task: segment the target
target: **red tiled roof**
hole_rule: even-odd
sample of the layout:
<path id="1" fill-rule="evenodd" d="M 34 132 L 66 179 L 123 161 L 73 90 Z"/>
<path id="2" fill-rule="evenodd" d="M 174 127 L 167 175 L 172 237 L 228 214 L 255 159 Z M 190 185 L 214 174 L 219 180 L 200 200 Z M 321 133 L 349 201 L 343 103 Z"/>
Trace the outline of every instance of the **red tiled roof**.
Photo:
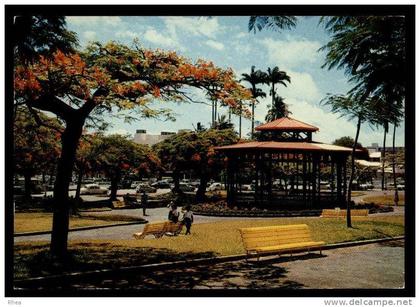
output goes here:
<path id="1" fill-rule="evenodd" d="M 319 130 L 319 128 L 300 121 L 289 117 L 284 117 L 274 121 L 261 125 L 255 128 L 255 130 L 260 131 L 265 130 L 288 131 L 305 131 L 314 132 Z"/>
<path id="2" fill-rule="evenodd" d="M 352 148 L 320 143 L 296 142 L 280 142 L 268 141 L 266 142 L 254 142 L 242 143 L 231 145 L 219 147 L 215 147 L 215 149 L 223 151 L 251 149 L 253 150 L 258 149 L 278 150 L 291 151 L 306 151 L 343 152 L 350 153 L 352 150 Z"/>

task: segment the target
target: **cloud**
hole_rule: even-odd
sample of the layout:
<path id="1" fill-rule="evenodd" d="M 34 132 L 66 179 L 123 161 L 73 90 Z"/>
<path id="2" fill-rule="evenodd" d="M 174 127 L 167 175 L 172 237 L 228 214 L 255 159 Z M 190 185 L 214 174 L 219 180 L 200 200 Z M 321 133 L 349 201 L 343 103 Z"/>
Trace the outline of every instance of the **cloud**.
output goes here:
<path id="1" fill-rule="evenodd" d="M 144 34 L 143 38 L 152 43 L 166 47 L 177 47 L 181 49 L 182 49 L 180 44 L 175 37 L 166 36 L 158 32 L 154 29 L 148 29 Z"/>
<path id="2" fill-rule="evenodd" d="M 93 26 L 101 24 L 101 25 L 105 25 L 116 26 L 122 22 L 121 18 L 117 16 L 67 16 L 66 19 L 67 22 L 73 25 L 82 25 Z"/>
<path id="3" fill-rule="evenodd" d="M 268 55 L 268 59 L 270 63 L 283 67 L 292 68 L 303 64 L 314 63 L 320 55 L 318 54 L 317 50 L 321 47 L 321 43 L 317 41 L 301 40 L 291 40 L 287 41 L 281 40 L 275 40 L 271 38 L 266 38 L 261 41 L 263 45 L 267 48 Z"/>
<path id="4" fill-rule="evenodd" d="M 131 133 L 125 129 L 121 128 L 115 128 L 110 130 L 109 130 L 104 133 L 107 135 L 111 135 L 115 134 L 127 136 L 131 136 Z"/>
<path id="5" fill-rule="evenodd" d="M 116 36 L 120 38 L 126 38 L 133 39 L 138 37 L 138 34 L 129 30 L 124 30 L 126 31 L 119 31 L 115 33 Z"/>
<path id="6" fill-rule="evenodd" d="M 224 49 L 224 45 L 223 43 L 212 40 L 208 40 L 204 43 L 207 45 L 217 50 L 222 50 Z"/>
<path id="7" fill-rule="evenodd" d="M 302 99 L 317 102 L 322 98 L 322 96 L 311 74 L 304 72 L 303 73 L 292 71 L 287 71 L 287 74 L 291 77 L 291 82 L 287 84 L 287 88 L 282 85 L 277 85 L 276 89 L 278 94 L 283 97 L 287 99 L 293 98 L 298 99 Z"/>
<path id="8" fill-rule="evenodd" d="M 92 31 L 86 31 L 84 32 L 83 33 L 83 38 L 88 41 L 92 41 L 95 40 L 96 36 L 96 32 Z"/>
<path id="9" fill-rule="evenodd" d="M 214 38 L 219 31 L 221 27 L 216 17 L 211 18 L 197 17 L 162 17 L 166 26 L 169 31 L 177 32 L 178 30 L 183 32 L 197 36 L 204 36 Z"/>
<path id="10" fill-rule="evenodd" d="M 239 32 L 235 37 L 239 39 L 239 38 L 243 38 L 249 35 L 248 33 L 244 32 Z"/>

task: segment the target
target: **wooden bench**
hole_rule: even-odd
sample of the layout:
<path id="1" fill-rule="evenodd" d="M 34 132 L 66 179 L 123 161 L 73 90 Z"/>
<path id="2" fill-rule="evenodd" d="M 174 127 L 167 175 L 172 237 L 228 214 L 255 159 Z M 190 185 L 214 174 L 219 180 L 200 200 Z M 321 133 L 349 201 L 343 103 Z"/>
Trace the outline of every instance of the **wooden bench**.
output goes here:
<path id="1" fill-rule="evenodd" d="M 296 225 L 273 226 L 263 227 L 241 228 L 240 231 L 242 239 L 247 255 L 247 261 L 249 256 L 257 256 L 259 260 L 261 254 L 271 254 L 278 253 L 279 255 L 286 252 L 291 254 L 294 252 L 305 251 L 309 251 L 313 249 L 319 249 L 322 255 L 322 247 L 326 243 L 321 241 L 314 241 L 311 236 L 308 226 L 305 224 L 298 224 Z"/>
<path id="2" fill-rule="evenodd" d="M 180 223 L 174 223 L 167 221 L 163 222 L 151 223 L 146 224 L 143 230 L 143 232 L 133 234 L 133 237 L 137 239 L 143 239 L 148 235 L 152 235 L 156 238 L 160 238 L 164 235 L 166 234 L 171 235 L 178 235 L 182 230 L 183 225 Z"/>
<path id="3" fill-rule="evenodd" d="M 140 201 L 139 203 L 136 197 L 137 196 L 125 195 L 123 197 L 125 206 L 128 207 L 133 208 L 137 208 L 141 207 Z"/>
<path id="4" fill-rule="evenodd" d="M 112 207 L 113 209 L 124 208 L 125 206 L 124 202 L 119 200 L 115 200 L 117 201 L 112 201 Z"/>
<path id="5" fill-rule="evenodd" d="M 337 218 L 342 217 L 346 217 L 347 216 L 347 212 L 345 209 L 343 210 L 327 209 L 323 209 L 322 212 L 321 217 L 326 218 L 332 218 L 336 217 Z M 351 209 L 351 216 L 354 217 L 367 217 L 369 212 L 369 210 L 367 209 Z"/>

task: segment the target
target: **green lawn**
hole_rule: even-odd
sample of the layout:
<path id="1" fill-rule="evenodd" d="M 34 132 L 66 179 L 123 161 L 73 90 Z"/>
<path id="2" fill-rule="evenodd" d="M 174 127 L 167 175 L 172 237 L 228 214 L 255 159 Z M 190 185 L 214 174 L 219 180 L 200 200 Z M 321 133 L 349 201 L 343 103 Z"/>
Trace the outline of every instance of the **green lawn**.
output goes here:
<path id="1" fill-rule="evenodd" d="M 370 203 L 372 202 L 376 204 L 383 205 L 394 206 L 394 194 L 390 195 L 371 196 L 363 198 L 363 201 L 366 203 Z M 399 197 L 398 206 L 404 206 L 405 204 L 405 194 L 403 193 L 399 193 Z"/>
<path id="2" fill-rule="evenodd" d="M 190 258 L 205 257 L 213 255 L 231 255 L 244 253 L 238 228 L 247 227 L 304 223 L 308 225 L 312 231 L 314 240 L 322 240 L 328 243 L 332 243 L 404 235 L 404 216 L 383 216 L 381 217 L 373 217 L 353 218 L 353 228 L 348 229 L 344 219 L 300 218 L 285 218 L 232 221 L 226 221 L 193 225 L 191 236 L 182 235 L 175 237 L 166 237 L 159 239 L 133 240 L 107 240 L 69 241 L 69 247 L 72 257 L 63 267 L 52 264 L 48 255 L 48 242 L 25 242 L 15 244 L 15 278 L 53 274 L 58 274 L 63 271 L 76 271 L 103 268 L 132 266 L 137 265 Z"/>
<path id="3" fill-rule="evenodd" d="M 14 222 L 14 232 L 17 233 L 25 232 L 46 231 L 50 231 L 52 227 L 52 213 L 37 212 L 33 213 L 15 213 Z M 115 215 L 111 216 L 103 215 L 97 216 L 90 214 L 84 214 L 80 217 L 74 216 L 70 217 L 70 228 L 105 225 L 128 222 L 133 221 L 137 221 L 141 220 L 140 218 L 136 219 L 136 218 L 120 215 Z"/>

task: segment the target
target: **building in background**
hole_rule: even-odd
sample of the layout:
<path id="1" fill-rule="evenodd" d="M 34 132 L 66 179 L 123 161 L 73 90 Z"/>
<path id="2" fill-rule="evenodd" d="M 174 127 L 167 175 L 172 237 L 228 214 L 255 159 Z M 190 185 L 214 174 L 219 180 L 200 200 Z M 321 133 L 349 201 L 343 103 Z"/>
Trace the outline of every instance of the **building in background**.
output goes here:
<path id="1" fill-rule="evenodd" d="M 147 131 L 143 129 L 137 129 L 133 139 L 134 142 L 139 144 L 152 146 L 164 140 L 170 136 L 176 134 L 176 132 L 163 131 L 159 134 L 155 135 L 156 134 L 147 134 Z M 192 131 L 189 129 L 180 129 L 182 130 L 178 130 L 178 133 Z"/>

